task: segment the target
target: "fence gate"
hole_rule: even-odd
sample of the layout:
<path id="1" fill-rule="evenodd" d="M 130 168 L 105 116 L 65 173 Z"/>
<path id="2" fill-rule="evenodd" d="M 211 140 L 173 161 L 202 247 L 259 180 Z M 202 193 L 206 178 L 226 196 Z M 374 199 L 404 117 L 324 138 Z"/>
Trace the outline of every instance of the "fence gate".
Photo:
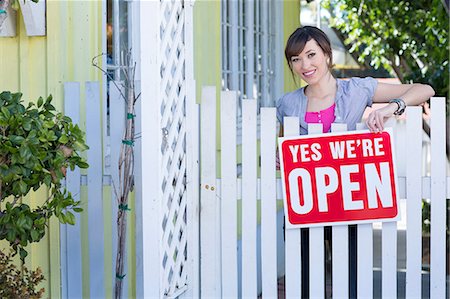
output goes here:
<path id="1" fill-rule="evenodd" d="M 422 115 L 420 107 L 407 107 L 406 120 L 390 122 L 394 132 L 400 210 L 403 220 L 399 222 L 359 224 L 355 230 L 345 225 L 332 226 L 329 230 L 322 227 L 309 228 L 307 235 L 299 229 L 283 229 L 282 195 L 280 179 L 276 177 L 276 123 L 275 108 L 262 108 L 258 116 L 256 100 L 242 100 L 242 144 L 237 144 L 236 131 L 236 106 L 238 99 L 236 92 L 222 91 L 220 98 L 220 109 L 216 109 L 216 87 L 203 87 L 201 110 L 201 209 L 200 249 L 201 255 L 201 298 L 284 298 L 358 298 L 448 298 L 449 275 L 446 266 L 449 256 L 447 245 L 448 233 L 446 227 L 448 188 L 450 181 L 446 173 L 448 165 L 445 153 L 445 98 L 431 98 L 431 139 L 422 133 Z M 422 230 L 422 200 L 431 206 L 430 234 Z M 285 136 L 298 135 L 299 118 L 285 118 L 284 127 Z M 422 238 L 430 240 L 430 251 L 422 253 Z M 220 131 L 221 138 L 220 155 L 216 155 L 216 134 Z M 332 131 L 346 131 L 346 125 L 333 123 Z M 309 126 L 310 133 L 323 131 L 320 124 Z M 220 130 L 216 130 L 216 111 L 220 111 Z M 331 234 L 330 241 L 325 242 L 325 234 Z M 423 173 L 423 165 L 432 165 Z M 219 172 L 217 168 L 219 158 L 221 162 Z M 238 163 L 242 172 L 237 173 Z M 304 246 L 307 239 L 309 246 Z"/>
<path id="2" fill-rule="evenodd" d="M 198 255 L 195 254 L 195 231 L 194 202 L 195 176 L 192 174 L 196 164 L 192 139 L 196 137 L 187 134 L 194 131 L 190 126 L 195 123 L 195 116 L 190 115 L 195 109 L 194 87 L 192 61 L 192 3 L 187 1 L 140 1 L 140 40 L 141 80 L 141 107 L 142 119 L 141 123 L 142 165 L 140 183 L 142 187 L 142 278 L 142 294 L 136 294 L 141 298 L 171 298 L 185 295 L 192 298 L 196 274 L 193 266 Z M 188 182 L 187 177 L 194 179 Z"/>

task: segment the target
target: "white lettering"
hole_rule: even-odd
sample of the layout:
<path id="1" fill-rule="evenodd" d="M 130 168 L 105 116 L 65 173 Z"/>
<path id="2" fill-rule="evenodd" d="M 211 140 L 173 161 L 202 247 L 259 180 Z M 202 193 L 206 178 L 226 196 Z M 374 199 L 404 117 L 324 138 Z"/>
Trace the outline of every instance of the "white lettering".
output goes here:
<path id="1" fill-rule="evenodd" d="M 347 157 L 350 158 L 354 158 L 356 157 L 355 150 L 355 140 L 347 140 L 346 145 L 347 145 L 346 150 L 347 148 Z"/>
<path id="2" fill-rule="evenodd" d="M 358 182 L 352 182 L 350 176 L 351 173 L 358 173 L 359 169 L 358 165 L 344 165 L 340 167 L 341 173 L 341 180 L 343 199 L 344 210 L 359 210 L 364 208 L 363 200 L 354 200 L 352 197 L 352 191 L 359 190 L 360 187 Z"/>
<path id="3" fill-rule="evenodd" d="M 314 143 L 311 145 L 311 149 L 314 154 L 312 155 L 311 156 L 312 160 L 315 161 L 320 161 L 322 159 L 322 155 L 320 151 L 321 147 L 319 143 Z"/>
<path id="4" fill-rule="evenodd" d="M 312 191 L 311 181 L 311 177 L 308 171 L 302 168 L 296 168 L 289 173 L 288 181 L 289 181 L 290 194 L 291 206 L 295 213 L 303 215 L 308 213 L 312 210 L 313 206 Z M 302 198 L 303 196 L 303 206 L 300 201 L 299 186 L 298 178 L 301 178 L 302 187 L 303 191 Z"/>
<path id="5" fill-rule="evenodd" d="M 329 143 L 332 156 L 333 156 L 333 159 L 340 159 L 344 158 L 345 145 L 345 141 L 339 141 L 341 142 L 336 141 L 335 142 L 331 142 Z"/>
<path id="6" fill-rule="evenodd" d="M 377 156 L 381 156 L 385 154 L 386 153 L 382 150 L 383 148 L 383 144 L 381 142 L 384 140 L 381 138 L 376 138 L 374 139 L 375 155 Z"/>
<path id="7" fill-rule="evenodd" d="M 319 212 L 328 212 L 328 207 L 327 194 L 330 194 L 336 191 L 338 187 L 338 178 L 337 173 L 335 169 L 331 167 L 318 167 L 315 172 L 317 188 L 317 192 Z M 326 185 L 326 175 L 329 179 L 329 183 Z"/>
<path id="8" fill-rule="evenodd" d="M 307 144 L 301 144 L 300 147 L 301 161 L 304 162 L 309 162 L 311 160 L 309 156 L 309 151 L 308 149 L 309 145 Z"/>
<path id="9" fill-rule="evenodd" d="M 369 139 L 363 139 L 362 142 L 363 156 L 366 157 L 375 155 L 373 153 L 372 141 Z"/>
<path id="10" fill-rule="evenodd" d="M 297 145 L 290 145 L 289 148 L 290 149 L 293 161 L 293 163 L 297 163 L 298 161 L 297 155 L 298 153 L 299 146 Z"/>
<path id="11" fill-rule="evenodd" d="M 364 165 L 367 188 L 368 205 L 370 209 L 374 209 L 378 208 L 377 192 L 380 198 L 381 204 L 384 207 L 393 207 L 393 202 L 391 185 L 390 178 L 389 166 L 389 162 L 380 162 L 380 171 L 381 177 L 379 177 L 375 164 L 372 163 Z"/>

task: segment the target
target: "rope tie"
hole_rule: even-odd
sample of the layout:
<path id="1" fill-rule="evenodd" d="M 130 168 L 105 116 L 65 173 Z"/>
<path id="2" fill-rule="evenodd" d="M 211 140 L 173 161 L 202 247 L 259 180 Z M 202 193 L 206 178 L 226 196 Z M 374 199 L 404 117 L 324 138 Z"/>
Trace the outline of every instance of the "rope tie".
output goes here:
<path id="1" fill-rule="evenodd" d="M 127 274 L 120 275 L 116 273 L 116 278 L 120 280 L 123 280 L 126 275 Z"/>
<path id="2" fill-rule="evenodd" d="M 131 211 L 131 208 L 130 210 L 127 204 L 121 204 L 118 206 L 119 210 L 126 211 Z"/>
<path id="3" fill-rule="evenodd" d="M 122 143 L 129 146 L 134 146 L 134 140 L 129 140 L 124 139 L 123 138 Z"/>

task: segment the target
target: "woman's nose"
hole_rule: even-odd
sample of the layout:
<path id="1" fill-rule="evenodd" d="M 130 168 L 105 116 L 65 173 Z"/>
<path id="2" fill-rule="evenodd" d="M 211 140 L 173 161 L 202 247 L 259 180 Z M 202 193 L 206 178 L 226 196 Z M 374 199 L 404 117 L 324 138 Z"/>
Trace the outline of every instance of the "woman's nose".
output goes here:
<path id="1" fill-rule="evenodd" d="M 300 65 L 301 69 L 307 69 L 309 67 L 310 63 L 307 59 L 305 59 L 301 61 Z"/>

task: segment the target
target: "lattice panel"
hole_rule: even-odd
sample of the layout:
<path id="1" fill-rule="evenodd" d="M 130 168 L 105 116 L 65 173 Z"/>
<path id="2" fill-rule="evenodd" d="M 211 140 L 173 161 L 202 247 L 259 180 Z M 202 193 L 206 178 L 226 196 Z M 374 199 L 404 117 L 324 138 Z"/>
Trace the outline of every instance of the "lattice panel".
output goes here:
<path id="1" fill-rule="evenodd" d="M 162 284 L 165 297 L 173 297 L 184 291 L 187 281 L 187 218 L 186 173 L 186 139 L 185 104 L 186 100 L 185 79 L 185 69 L 184 16 L 183 1 L 161 1 L 160 12 L 161 16 L 160 33 L 161 76 L 160 97 L 161 125 L 163 136 L 163 141 L 161 147 L 162 163 L 161 168 L 163 173 L 162 190 L 163 195 L 162 204 L 162 245 L 163 259 L 161 263 L 162 269 Z"/>

